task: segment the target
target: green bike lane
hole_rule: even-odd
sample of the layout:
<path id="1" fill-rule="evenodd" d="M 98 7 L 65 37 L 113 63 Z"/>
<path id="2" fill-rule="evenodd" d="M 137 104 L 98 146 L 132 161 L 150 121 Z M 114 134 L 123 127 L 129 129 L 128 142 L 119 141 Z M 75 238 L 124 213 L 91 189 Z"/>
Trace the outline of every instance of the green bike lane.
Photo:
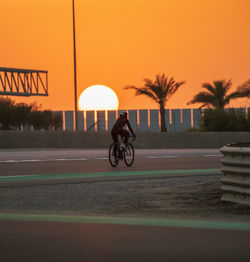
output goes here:
<path id="1" fill-rule="evenodd" d="M 180 176 L 181 175 L 217 175 L 215 174 L 222 175 L 220 169 L 216 168 L 212 168 L 208 169 L 188 169 L 166 170 L 148 170 L 128 171 L 124 171 L 102 172 L 88 172 L 74 173 L 52 174 L 16 175 L 14 176 L 0 176 L 0 184 L 6 182 L 14 182 L 37 181 L 47 181 L 54 180 L 52 181 L 58 180 L 62 180 L 66 181 L 68 179 L 72 180 L 73 179 L 78 179 L 101 178 L 129 178 L 129 177 L 133 178 L 146 177 L 144 178 L 150 177 L 152 178 L 161 176 L 161 177 L 165 176 L 174 175 Z"/>
<path id="2" fill-rule="evenodd" d="M 57 222 L 80 223 L 110 224 L 127 225 L 145 226 L 168 227 L 173 227 L 194 228 L 199 229 L 197 228 L 211 229 L 245 231 L 250 231 L 250 223 L 244 222 L 215 221 L 201 220 L 192 220 L 170 219 L 166 219 L 143 217 L 125 217 L 105 216 L 76 215 L 50 214 L 42 213 L 38 214 L 30 213 L 0 213 L 0 221 L 6 220 L 13 221 L 36 221 Z"/>

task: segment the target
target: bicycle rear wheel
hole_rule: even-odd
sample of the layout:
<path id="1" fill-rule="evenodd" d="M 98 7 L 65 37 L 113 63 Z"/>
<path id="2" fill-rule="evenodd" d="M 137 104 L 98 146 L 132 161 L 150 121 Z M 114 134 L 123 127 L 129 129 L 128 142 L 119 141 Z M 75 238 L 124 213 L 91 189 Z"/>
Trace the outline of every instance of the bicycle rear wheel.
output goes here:
<path id="1" fill-rule="evenodd" d="M 119 158 L 118 158 L 117 154 L 115 154 L 114 148 L 115 144 L 113 142 L 110 146 L 109 151 L 109 161 L 111 165 L 111 166 L 115 167 L 117 166 L 119 162 Z"/>
<path id="2" fill-rule="evenodd" d="M 134 160 L 134 148 L 132 144 L 130 143 L 128 143 L 124 152 L 124 160 L 125 164 L 129 167 L 133 164 Z"/>

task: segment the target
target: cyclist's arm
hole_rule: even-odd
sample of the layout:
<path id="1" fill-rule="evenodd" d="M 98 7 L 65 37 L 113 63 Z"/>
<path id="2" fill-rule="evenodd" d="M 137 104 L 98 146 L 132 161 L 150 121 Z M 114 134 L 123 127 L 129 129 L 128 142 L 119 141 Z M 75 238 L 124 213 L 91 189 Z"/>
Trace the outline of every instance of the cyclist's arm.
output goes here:
<path id="1" fill-rule="evenodd" d="M 127 124 L 128 128 L 132 134 L 134 137 L 135 135 L 131 126 L 129 120 L 127 120 Z"/>

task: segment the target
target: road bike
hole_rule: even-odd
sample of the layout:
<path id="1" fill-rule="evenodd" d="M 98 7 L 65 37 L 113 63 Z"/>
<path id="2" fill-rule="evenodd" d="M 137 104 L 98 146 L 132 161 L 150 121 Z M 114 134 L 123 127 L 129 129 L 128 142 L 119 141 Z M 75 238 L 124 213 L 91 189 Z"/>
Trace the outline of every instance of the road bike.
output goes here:
<path id="1" fill-rule="evenodd" d="M 115 152 L 115 143 L 113 143 L 110 145 L 109 152 L 109 161 L 111 165 L 111 166 L 116 167 L 119 163 L 119 161 L 123 161 L 123 159 L 125 163 L 129 168 L 133 164 L 135 156 L 133 144 L 131 142 L 125 143 L 124 142 L 124 137 L 119 136 L 120 138 L 118 139 L 117 148 L 117 152 Z M 133 137 L 133 138 L 132 142 L 136 139 L 132 136 L 129 137 Z"/>

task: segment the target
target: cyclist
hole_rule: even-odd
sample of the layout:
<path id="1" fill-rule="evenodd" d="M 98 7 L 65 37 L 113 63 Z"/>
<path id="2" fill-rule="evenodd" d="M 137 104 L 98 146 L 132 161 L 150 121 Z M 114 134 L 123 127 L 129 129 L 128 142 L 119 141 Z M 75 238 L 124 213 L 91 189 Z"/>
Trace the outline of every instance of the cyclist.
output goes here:
<path id="1" fill-rule="evenodd" d="M 129 132 L 125 129 L 124 128 L 125 125 L 127 125 L 129 130 L 132 134 L 134 138 L 136 137 L 135 133 L 134 133 L 129 121 L 127 118 L 127 112 L 121 112 L 119 117 L 116 121 L 111 131 L 111 134 L 115 145 L 114 148 L 115 155 L 117 155 L 117 149 L 118 139 L 118 135 L 124 137 L 124 143 L 127 144 L 129 137 Z"/>

